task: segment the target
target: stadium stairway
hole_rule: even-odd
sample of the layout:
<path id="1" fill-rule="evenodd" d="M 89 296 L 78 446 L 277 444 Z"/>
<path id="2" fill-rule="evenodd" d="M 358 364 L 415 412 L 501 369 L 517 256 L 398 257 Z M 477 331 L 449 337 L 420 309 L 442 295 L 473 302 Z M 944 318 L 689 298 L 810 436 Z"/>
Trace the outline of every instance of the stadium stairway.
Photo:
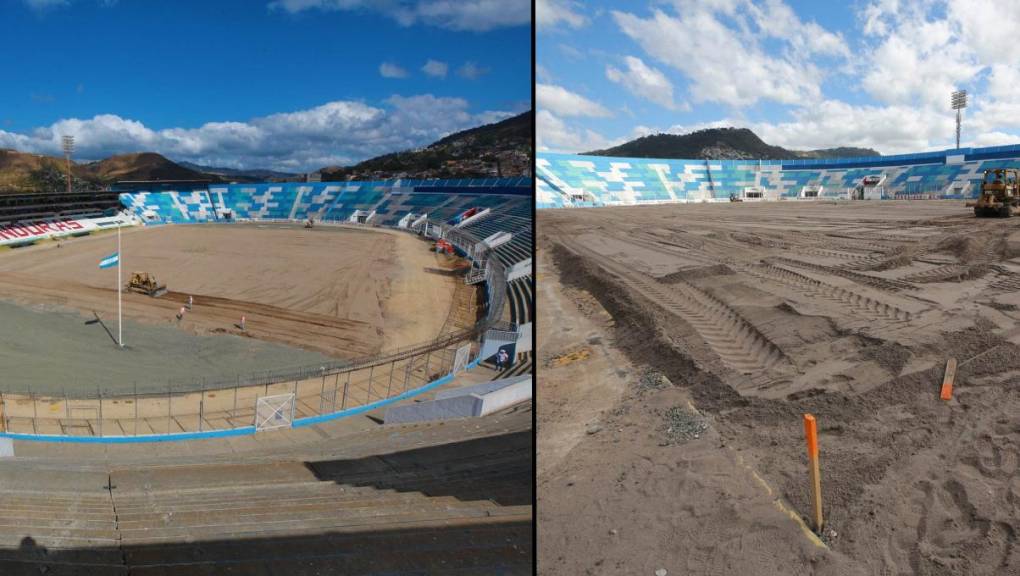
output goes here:
<path id="1" fill-rule="evenodd" d="M 532 312 L 534 308 L 534 297 L 531 277 L 526 277 L 509 282 L 507 286 L 507 298 L 510 322 L 518 325 L 525 324 L 532 321 Z M 493 379 L 501 379 L 531 373 L 533 369 L 534 354 L 530 351 L 517 355 L 515 363 L 511 366 L 498 372 Z"/>
<path id="2" fill-rule="evenodd" d="M 357 443 L 354 455 L 312 460 L 287 458 L 256 462 L 235 456 L 199 463 L 167 457 L 164 465 L 116 465 L 105 471 L 92 466 L 63 466 L 59 474 L 45 473 L 50 463 L 7 468 L 0 473 L 0 575 L 74 574 L 163 576 L 221 574 L 477 574 L 530 574 L 533 556 L 531 540 L 533 463 L 531 430 L 489 419 L 489 429 L 519 429 L 470 439 L 393 450 L 395 434 L 415 443 L 426 441 L 432 429 L 450 439 L 450 426 L 408 425 L 378 429 L 347 439 Z M 168 455 L 184 449 L 179 445 L 167 445 Z M 523 423 L 527 411 L 510 416 Z"/>

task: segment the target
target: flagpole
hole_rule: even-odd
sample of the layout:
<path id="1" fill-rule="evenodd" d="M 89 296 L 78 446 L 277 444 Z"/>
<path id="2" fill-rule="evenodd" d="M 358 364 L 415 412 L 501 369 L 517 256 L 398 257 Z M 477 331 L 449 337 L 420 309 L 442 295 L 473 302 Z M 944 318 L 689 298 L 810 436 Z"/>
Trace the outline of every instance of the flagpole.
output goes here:
<path id="1" fill-rule="evenodd" d="M 118 220 L 117 230 L 118 234 L 117 258 L 118 258 L 117 266 L 118 300 L 118 343 L 120 347 L 123 347 L 122 333 L 122 317 L 121 294 L 122 287 L 121 278 L 121 227 L 119 219 Z"/>

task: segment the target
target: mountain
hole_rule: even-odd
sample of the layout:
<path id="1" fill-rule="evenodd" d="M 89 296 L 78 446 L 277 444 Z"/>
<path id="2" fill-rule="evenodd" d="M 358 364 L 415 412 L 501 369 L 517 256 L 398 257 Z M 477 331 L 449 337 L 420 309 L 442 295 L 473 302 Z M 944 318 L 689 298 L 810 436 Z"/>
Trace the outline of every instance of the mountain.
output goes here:
<path id="1" fill-rule="evenodd" d="M 205 180 L 215 182 L 225 181 L 220 176 L 201 172 L 181 166 L 158 154 L 152 153 L 120 154 L 97 162 L 83 163 L 72 163 L 71 167 L 73 187 L 78 190 L 89 189 L 99 189 L 106 185 L 123 180 Z M 66 184 L 65 176 L 66 164 L 63 158 L 21 152 L 0 148 L 0 192 L 62 191 Z"/>
<path id="2" fill-rule="evenodd" d="M 370 159 L 349 167 L 326 167 L 320 170 L 323 181 L 362 180 L 373 180 L 397 178 L 465 178 L 494 177 L 500 174 L 504 177 L 531 175 L 531 168 L 533 112 L 529 111 L 502 121 L 466 130 L 449 135 L 424 148 L 393 153 Z"/>
<path id="3" fill-rule="evenodd" d="M 111 156 L 101 161 L 85 164 L 85 168 L 95 176 L 97 180 L 106 183 L 129 180 L 209 180 L 215 182 L 223 181 L 217 176 L 190 169 L 173 162 L 159 154 L 147 152 Z"/>
<path id="4" fill-rule="evenodd" d="M 64 159 L 20 152 L 8 149 L 0 149 L 0 191 L 17 192 L 25 192 L 43 190 L 63 190 L 66 181 L 65 176 L 66 165 Z M 98 187 L 98 182 L 93 174 L 79 165 L 72 163 L 72 179 L 74 187 Z"/>
<path id="5" fill-rule="evenodd" d="M 821 149 L 809 151 L 794 152 L 800 157 L 805 158 L 829 158 L 852 157 L 881 156 L 882 155 L 873 149 L 854 147 L 837 147 L 835 148 Z"/>
<path id="6" fill-rule="evenodd" d="M 707 129 L 683 135 L 667 134 L 648 135 L 608 149 L 589 152 L 587 154 L 604 156 L 650 158 L 760 159 L 826 158 L 856 156 L 880 156 L 878 152 L 870 149 L 845 147 L 808 151 L 795 151 L 767 144 L 749 129 L 728 127 Z"/>
<path id="7" fill-rule="evenodd" d="M 218 167 L 206 166 L 184 161 L 180 161 L 179 165 L 189 169 L 208 174 L 213 174 L 232 181 L 245 181 L 256 182 L 272 180 L 293 180 L 301 176 L 302 174 L 282 172 L 265 169 L 235 169 L 223 167 Z"/>

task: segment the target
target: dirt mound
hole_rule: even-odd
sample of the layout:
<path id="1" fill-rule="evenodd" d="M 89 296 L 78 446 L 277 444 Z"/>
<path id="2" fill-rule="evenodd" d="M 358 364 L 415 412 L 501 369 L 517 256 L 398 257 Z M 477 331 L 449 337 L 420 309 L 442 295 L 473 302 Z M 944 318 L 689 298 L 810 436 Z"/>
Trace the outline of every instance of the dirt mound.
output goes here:
<path id="1" fill-rule="evenodd" d="M 668 284 L 723 275 L 733 275 L 734 271 L 728 266 L 723 264 L 692 268 L 669 274 L 658 278 L 658 281 Z"/>

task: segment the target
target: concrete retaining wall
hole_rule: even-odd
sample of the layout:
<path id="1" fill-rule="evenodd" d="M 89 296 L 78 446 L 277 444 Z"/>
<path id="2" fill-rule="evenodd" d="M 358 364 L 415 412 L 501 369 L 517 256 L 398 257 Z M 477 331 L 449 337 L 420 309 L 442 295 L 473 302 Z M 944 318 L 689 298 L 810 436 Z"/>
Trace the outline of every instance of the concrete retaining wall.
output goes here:
<path id="1" fill-rule="evenodd" d="M 437 394 L 433 401 L 391 407 L 385 412 L 384 420 L 386 424 L 393 424 L 476 417 L 488 415 L 532 398 L 533 392 L 533 380 L 531 374 L 511 378 L 492 381 L 472 386 L 443 391 Z"/>

